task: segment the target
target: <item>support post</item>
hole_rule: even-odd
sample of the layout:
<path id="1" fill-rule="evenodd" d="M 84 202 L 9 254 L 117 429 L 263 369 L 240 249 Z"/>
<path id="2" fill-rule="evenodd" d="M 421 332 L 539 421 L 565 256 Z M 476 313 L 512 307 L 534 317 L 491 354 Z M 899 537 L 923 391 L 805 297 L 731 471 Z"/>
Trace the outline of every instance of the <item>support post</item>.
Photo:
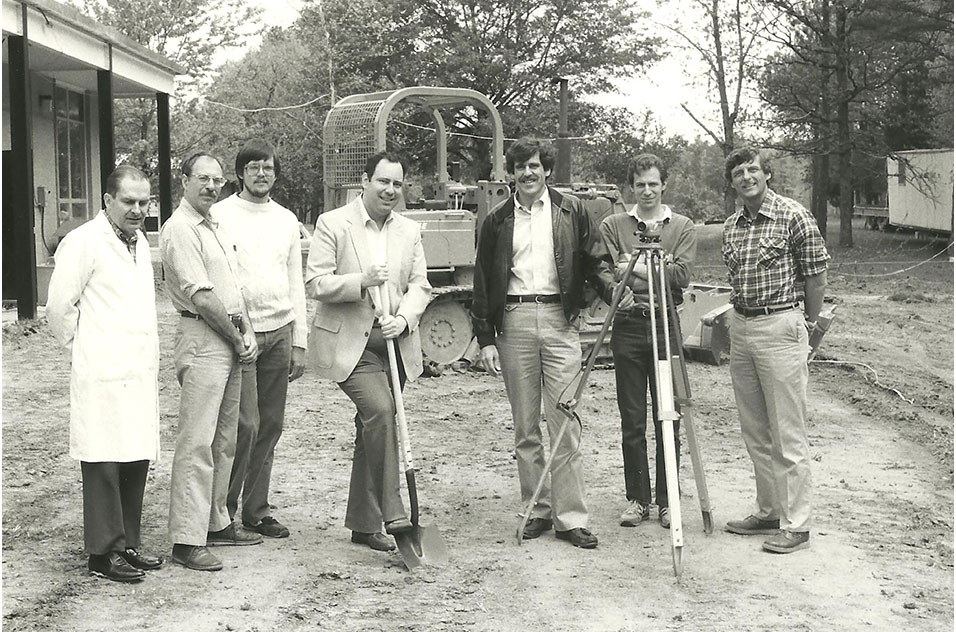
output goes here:
<path id="1" fill-rule="evenodd" d="M 37 311 L 37 290 L 34 181 L 33 177 L 31 84 L 29 74 L 29 58 L 27 30 L 27 5 L 23 4 L 23 36 L 11 35 L 7 38 L 10 86 L 10 134 L 11 146 L 9 167 L 5 155 L 4 166 L 3 207 L 3 277 L 10 275 L 13 287 L 11 298 L 16 298 L 19 319 L 35 319 Z M 5 277 L 4 282 L 4 298 L 7 298 Z"/>
<path id="2" fill-rule="evenodd" d="M 559 106 L 559 126 L 557 144 L 557 156 L 553 178 L 555 182 L 565 184 L 571 182 L 571 161 L 568 125 L 568 79 L 564 77 L 555 78 L 553 83 L 558 83 L 560 87 Z"/>
<path id="3" fill-rule="evenodd" d="M 156 92 L 157 112 L 158 147 L 158 166 L 160 214 L 160 226 L 172 215 L 172 185 L 171 162 L 171 146 L 169 120 L 169 95 L 165 93 Z"/>
<path id="4" fill-rule="evenodd" d="M 100 195 L 106 192 L 106 180 L 115 168 L 115 147 L 114 124 L 113 91 L 112 70 L 97 70 L 97 91 L 99 134 L 100 173 Z M 112 48 L 110 48 L 110 56 L 112 56 Z"/>

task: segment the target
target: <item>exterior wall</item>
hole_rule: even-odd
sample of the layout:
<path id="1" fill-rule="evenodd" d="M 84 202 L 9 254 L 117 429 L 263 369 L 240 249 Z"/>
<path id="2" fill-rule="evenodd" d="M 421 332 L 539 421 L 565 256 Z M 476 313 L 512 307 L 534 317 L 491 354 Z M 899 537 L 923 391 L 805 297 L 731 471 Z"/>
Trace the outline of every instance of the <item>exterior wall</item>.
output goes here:
<path id="1" fill-rule="evenodd" d="M 954 170 L 954 150 L 915 150 L 898 152 L 899 158 L 887 158 L 889 223 L 896 226 L 943 232 L 951 232 L 953 228 Z"/>

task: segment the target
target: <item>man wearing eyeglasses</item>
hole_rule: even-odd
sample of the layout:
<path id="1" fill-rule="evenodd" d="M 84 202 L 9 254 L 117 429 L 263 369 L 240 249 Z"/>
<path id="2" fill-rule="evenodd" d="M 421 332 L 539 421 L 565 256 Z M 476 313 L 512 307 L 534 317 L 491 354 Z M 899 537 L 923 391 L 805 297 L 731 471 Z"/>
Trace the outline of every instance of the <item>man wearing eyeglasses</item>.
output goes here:
<path id="1" fill-rule="evenodd" d="M 180 314 L 173 357 L 181 389 L 177 441 L 172 467 L 169 526 L 173 561 L 194 570 L 214 571 L 222 569 L 222 562 L 208 550 L 207 545 L 245 545 L 262 543 L 262 536 L 234 526 L 225 505 L 236 444 L 240 393 L 240 365 L 254 362 L 258 352 L 256 338 L 245 307 L 241 286 L 233 271 L 238 270 L 234 245 L 209 213 L 225 180 L 220 160 L 203 151 L 187 158 L 182 165 L 183 199 L 160 232 L 160 247 L 166 279 L 166 289 L 175 308 Z"/>
<path id="2" fill-rule="evenodd" d="M 306 308 L 298 217 L 269 196 L 281 171 L 273 145 L 261 139 L 252 139 L 243 146 L 236 157 L 235 170 L 240 183 L 240 191 L 215 204 L 210 212 L 229 232 L 237 245 L 238 275 L 259 349 L 257 360 L 242 366 L 238 437 L 227 500 L 227 508 L 232 519 L 237 513 L 240 493 L 242 497 L 242 525 L 266 537 L 279 538 L 289 537 L 289 530 L 270 514 L 269 492 L 275 449 L 282 433 L 288 385 L 303 374 L 306 343 Z"/>

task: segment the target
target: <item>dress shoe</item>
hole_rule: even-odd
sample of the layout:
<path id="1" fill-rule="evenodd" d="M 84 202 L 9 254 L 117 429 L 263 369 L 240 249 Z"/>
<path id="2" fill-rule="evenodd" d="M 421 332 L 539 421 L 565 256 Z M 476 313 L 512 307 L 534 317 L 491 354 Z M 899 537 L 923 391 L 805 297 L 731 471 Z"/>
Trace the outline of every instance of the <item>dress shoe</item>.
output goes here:
<path id="1" fill-rule="evenodd" d="M 208 571 L 217 571 L 223 568 L 222 562 L 204 546 L 197 546 L 182 544 L 174 544 L 171 557 L 172 561 L 193 570 Z"/>
<path id="2" fill-rule="evenodd" d="M 788 530 L 781 530 L 774 536 L 770 538 L 763 543 L 763 549 L 777 553 L 790 553 L 808 547 L 810 536 L 809 532 L 796 532 Z"/>
<path id="3" fill-rule="evenodd" d="M 154 556 L 143 553 L 134 548 L 128 548 L 119 554 L 133 567 L 142 570 L 154 570 L 158 569 L 163 565 L 164 559 L 160 556 Z"/>
<path id="4" fill-rule="evenodd" d="M 387 534 L 392 535 L 412 530 L 413 526 L 409 519 L 404 517 L 384 523 L 385 525 L 385 530 Z"/>
<path id="5" fill-rule="evenodd" d="M 365 533 L 352 531 L 351 536 L 351 542 L 353 543 L 365 545 L 374 550 L 381 551 L 391 551 L 395 549 L 395 545 L 388 537 L 381 533 Z"/>
<path id="6" fill-rule="evenodd" d="M 761 519 L 755 516 L 751 515 L 744 519 L 728 521 L 725 528 L 728 532 L 741 535 L 775 535 L 779 530 L 779 519 Z"/>
<path id="7" fill-rule="evenodd" d="M 243 521 L 243 527 L 249 530 L 254 531 L 264 536 L 272 538 L 284 538 L 289 537 L 290 533 L 289 529 L 283 525 L 271 516 L 267 516 L 262 518 L 258 524 L 253 525 Z"/>
<path id="8" fill-rule="evenodd" d="M 576 528 L 564 531 L 555 531 L 556 538 L 568 541 L 576 547 L 587 549 L 591 549 L 596 548 L 598 541 L 597 537 L 593 535 L 590 531 L 584 528 Z"/>
<path id="9" fill-rule="evenodd" d="M 546 531 L 550 530 L 553 525 L 552 520 L 544 518 L 531 518 L 523 529 L 522 538 L 526 540 L 531 539 L 536 539 Z"/>
<path id="10" fill-rule="evenodd" d="M 259 544 L 263 541 L 262 537 L 259 533 L 250 532 L 236 526 L 236 524 L 232 524 L 221 530 L 207 533 L 207 546 L 243 546 Z"/>
<path id="11" fill-rule="evenodd" d="M 122 582 L 140 581 L 145 575 L 144 571 L 133 567 L 127 561 L 119 552 L 113 551 L 107 554 L 92 554 L 89 556 L 88 567 L 91 574 L 97 576 L 103 577 L 113 581 Z"/>

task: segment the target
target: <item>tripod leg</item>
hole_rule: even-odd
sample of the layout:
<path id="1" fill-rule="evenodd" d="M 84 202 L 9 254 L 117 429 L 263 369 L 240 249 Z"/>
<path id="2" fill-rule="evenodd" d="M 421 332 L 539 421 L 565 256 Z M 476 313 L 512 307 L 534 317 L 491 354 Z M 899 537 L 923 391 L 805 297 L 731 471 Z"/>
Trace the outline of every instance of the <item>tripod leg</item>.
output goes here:
<path id="1" fill-rule="evenodd" d="M 713 525 L 712 510 L 699 445 L 697 439 L 695 423 L 693 417 L 693 402 L 691 396 L 689 382 L 680 356 L 674 355 L 672 359 L 672 365 L 675 377 L 675 384 L 677 399 L 681 406 L 681 420 L 686 432 L 688 447 L 690 453 L 702 516 L 705 533 L 709 534 L 713 533 Z"/>

